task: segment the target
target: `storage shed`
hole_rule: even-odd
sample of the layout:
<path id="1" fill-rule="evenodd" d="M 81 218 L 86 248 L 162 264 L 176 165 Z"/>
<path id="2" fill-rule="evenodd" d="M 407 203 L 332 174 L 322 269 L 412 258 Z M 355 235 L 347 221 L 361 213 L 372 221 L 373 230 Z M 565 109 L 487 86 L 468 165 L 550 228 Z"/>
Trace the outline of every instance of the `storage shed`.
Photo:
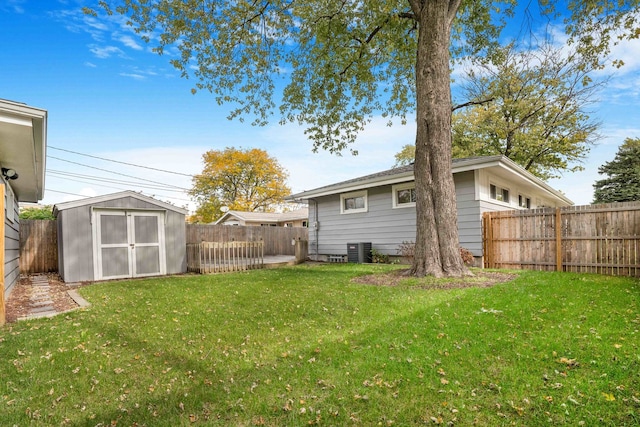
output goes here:
<path id="1" fill-rule="evenodd" d="M 186 210 L 131 191 L 117 193 L 54 205 L 54 214 L 57 218 L 59 273 L 65 282 L 91 281 L 186 273 L 186 229 L 185 220 Z"/>

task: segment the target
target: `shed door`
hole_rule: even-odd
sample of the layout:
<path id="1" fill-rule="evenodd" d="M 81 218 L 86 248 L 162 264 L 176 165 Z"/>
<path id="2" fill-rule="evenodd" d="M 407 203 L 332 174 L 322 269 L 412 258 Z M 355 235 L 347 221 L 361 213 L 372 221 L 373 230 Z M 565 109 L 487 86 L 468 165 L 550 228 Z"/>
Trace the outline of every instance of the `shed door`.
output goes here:
<path id="1" fill-rule="evenodd" d="M 160 212 L 108 211 L 95 211 L 94 217 L 95 255 L 94 263 L 96 280 L 161 275 L 166 273 L 164 242 L 164 215 Z"/>

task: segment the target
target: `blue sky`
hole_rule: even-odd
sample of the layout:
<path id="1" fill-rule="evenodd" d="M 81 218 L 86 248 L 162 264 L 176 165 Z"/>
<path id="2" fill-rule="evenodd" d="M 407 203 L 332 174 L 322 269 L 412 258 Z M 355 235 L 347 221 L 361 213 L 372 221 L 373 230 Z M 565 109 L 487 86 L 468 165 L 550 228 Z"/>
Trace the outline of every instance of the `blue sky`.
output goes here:
<path id="1" fill-rule="evenodd" d="M 273 124 L 262 127 L 225 119 L 231 106 L 218 106 L 210 94 L 203 92 L 192 95 L 190 89 L 195 82 L 183 79 L 169 63 L 171 52 L 158 57 L 124 25 L 121 17 L 88 17 L 81 12 L 81 6 L 92 2 L 75 0 L 0 0 L 0 97 L 48 110 L 48 150 L 45 204 L 49 204 L 130 189 L 182 206 L 190 202 L 183 190 L 191 186 L 191 179 L 185 175 L 168 174 L 74 154 L 69 151 L 186 174 L 196 174 L 202 170 L 201 155 L 208 150 L 228 147 L 264 149 L 289 172 L 289 185 L 294 193 L 386 169 L 394 164 L 394 155 L 403 145 L 414 142 L 415 126 L 386 127 L 384 119 L 374 120 L 354 146 L 360 153 L 354 157 L 347 153 L 340 157 L 324 152 L 312 153 L 312 144 L 304 136 L 303 129 L 295 125 L 279 126 L 276 117 Z M 602 139 L 586 159 L 583 172 L 569 174 L 549 182 L 579 205 L 590 203 L 598 166 L 614 157 L 618 147 L 626 137 L 640 137 L 640 43 L 632 42 L 615 48 L 614 54 L 628 65 L 618 70 L 596 104 L 590 107 L 594 118 L 602 122 Z M 95 181 L 89 177 L 100 177 L 105 181 Z"/>

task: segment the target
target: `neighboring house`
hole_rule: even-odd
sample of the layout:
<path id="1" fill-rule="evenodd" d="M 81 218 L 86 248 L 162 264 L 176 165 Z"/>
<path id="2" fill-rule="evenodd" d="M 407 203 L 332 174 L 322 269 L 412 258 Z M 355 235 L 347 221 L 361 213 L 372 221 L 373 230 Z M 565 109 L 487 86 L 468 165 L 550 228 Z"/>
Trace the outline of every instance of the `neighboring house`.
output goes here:
<path id="1" fill-rule="evenodd" d="M 131 191 L 124 191 L 55 205 L 53 211 L 57 219 L 58 237 L 58 252 L 59 274 L 65 282 L 75 282 L 176 274 L 186 272 L 186 227 L 185 222 L 186 210 Z"/>
<path id="2" fill-rule="evenodd" d="M 26 202 L 36 203 L 44 197 L 47 125 L 47 111 L 21 103 L 0 99 L 0 164 L 1 168 L 0 189 L 0 200 L 4 207 L 0 209 L 3 217 L 0 223 L 0 242 L 3 246 L 0 250 L 0 298 L 2 305 L 8 297 L 19 277 L 19 203 Z M 0 309 L 4 317 L 4 305 Z M 0 317 L 0 324 L 5 319 Z"/>
<path id="3" fill-rule="evenodd" d="M 281 213 L 247 212 L 230 210 L 226 212 L 220 219 L 215 222 L 216 225 L 256 226 L 301 227 L 307 227 L 309 214 L 307 207 L 296 211 Z"/>
<path id="4" fill-rule="evenodd" d="M 347 243 L 372 243 L 372 249 L 391 256 L 398 255 L 397 249 L 404 242 L 415 242 L 416 232 L 415 189 L 413 164 L 291 195 L 286 200 L 309 203 L 309 256 L 315 260 L 339 259 L 348 254 Z M 476 258 L 482 257 L 482 213 L 489 211 L 567 206 L 574 204 L 571 200 L 509 159 L 503 156 L 454 159 L 452 166 L 456 190 L 458 227 L 461 246 L 471 251 Z"/>

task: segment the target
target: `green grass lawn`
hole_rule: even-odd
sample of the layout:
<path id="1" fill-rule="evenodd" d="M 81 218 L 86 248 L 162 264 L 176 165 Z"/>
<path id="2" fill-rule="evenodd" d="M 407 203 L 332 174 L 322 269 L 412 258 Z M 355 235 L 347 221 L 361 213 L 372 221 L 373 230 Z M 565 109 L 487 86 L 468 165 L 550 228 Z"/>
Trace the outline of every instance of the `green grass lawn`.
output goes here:
<path id="1" fill-rule="evenodd" d="M 79 291 L 93 306 L 49 319 L 23 321 L 0 328 L 0 425 L 149 426 L 225 425 L 242 426 L 364 425 L 402 426 L 439 424 L 460 425 L 640 425 L 640 282 L 634 279 L 561 273 L 523 272 L 516 280 L 487 288 L 423 289 L 426 282 L 413 279 L 400 286 L 374 286 L 350 282 L 357 275 L 388 271 L 395 267 L 374 265 L 304 265 L 295 267 L 222 275 L 173 277 L 95 284 Z"/>

